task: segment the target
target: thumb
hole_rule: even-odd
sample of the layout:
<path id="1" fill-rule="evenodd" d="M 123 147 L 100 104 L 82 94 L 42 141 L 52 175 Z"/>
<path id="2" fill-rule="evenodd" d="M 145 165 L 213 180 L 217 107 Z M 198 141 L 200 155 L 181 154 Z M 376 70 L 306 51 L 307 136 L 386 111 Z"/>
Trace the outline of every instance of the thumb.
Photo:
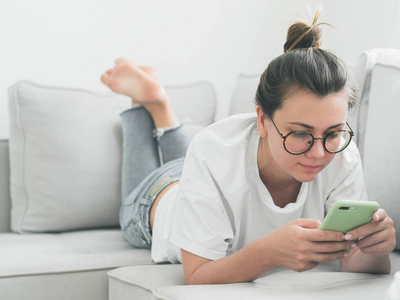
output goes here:
<path id="1" fill-rule="evenodd" d="M 300 227 L 310 229 L 318 229 L 320 227 L 321 223 L 319 220 L 315 219 L 298 219 L 297 225 Z"/>

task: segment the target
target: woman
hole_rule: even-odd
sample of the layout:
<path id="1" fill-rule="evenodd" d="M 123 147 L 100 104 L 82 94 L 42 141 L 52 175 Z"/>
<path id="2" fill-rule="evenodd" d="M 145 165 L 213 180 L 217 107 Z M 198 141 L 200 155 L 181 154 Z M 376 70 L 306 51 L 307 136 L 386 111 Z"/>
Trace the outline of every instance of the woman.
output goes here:
<path id="1" fill-rule="evenodd" d="M 118 60 L 117 65 L 102 76 L 102 81 L 114 91 L 130 96 L 137 106 L 121 114 L 124 136 L 123 181 L 123 198 L 120 217 L 122 229 L 127 240 L 134 246 L 151 248 L 153 261 L 158 262 L 182 262 L 186 281 L 190 284 L 232 283 L 254 280 L 278 265 L 298 271 L 310 270 L 320 262 L 340 260 L 342 271 L 390 273 L 389 254 L 395 247 L 395 233 L 392 221 L 382 208 L 374 213 L 373 221 L 344 235 L 338 232 L 318 230 L 320 222 L 335 201 L 342 199 L 363 200 L 367 198 L 362 177 L 361 161 L 355 144 L 351 142 L 353 133 L 347 121 L 348 109 L 355 104 L 355 92 L 343 62 L 330 52 L 320 49 L 321 35 L 317 22 L 319 12 L 311 26 L 298 22 L 289 28 L 283 54 L 272 61 L 261 77 L 256 97 L 256 114 L 234 116 L 211 125 L 196 136 L 187 151 L 189 141 L 171 108 L 165 91 L 156 79 L 156 72 L 150 68 L 140 67 L 126 60 Z"/>

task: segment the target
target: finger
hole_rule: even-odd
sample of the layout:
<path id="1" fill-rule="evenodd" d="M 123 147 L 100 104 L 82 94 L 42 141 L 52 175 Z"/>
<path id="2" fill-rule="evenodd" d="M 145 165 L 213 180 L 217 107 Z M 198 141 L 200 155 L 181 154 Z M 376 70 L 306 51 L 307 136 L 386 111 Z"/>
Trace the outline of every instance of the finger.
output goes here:
<path id="1" fill-rule="evenodd" d="M 356 242 L 350 241 L 346 241 L 342 242 L 317 242 L 313 244 L 313 252 L 322 253 L 332 253 L 345 250 L 348 249 L 356 248 L 357 246 Z"/>
<path id="2" fill-rule="evenodd" d="M 387 238 L 387 234 L 384 232 L 386 231 L 379 231 L 372 234 L 370 235 L 358 240 L 357 243 L 358 247 L 362 249 L 363 248 L 371 246 L 382 242 L 386 240 Z"/>
<path id="3" fill-rule="evenodd" d="M 381 253 L 382 255 L 386 255 L 386 254 L 391 252 L 392 251 L 387 251 L 387 247 L 385 242 L 382 242 L 375 244 L 360 248 L 359 248 L 363 253 L 370 254 L 376 254 Z"/>
<path id="4" fill-rule="evenodd" d="M 297 226 L 308 229 L 317 229 L 320 227 L 321 223 L 319 220 L 313 219 L 298 219 L 296 220 L 295 221 Z"/>
<path id="5" fill-rule="evenodd" d="M 327 262 L 334 261 L 340 259 L 342 259 L 348 257 L 349 253 L 346 251 L 338 251 L 340 252 L 330 253 L 316 253 L 311 257 L 313 261 L 319 262 L 319 263 L 323 262 Z"/>
<path id="6" fill-rule="evenodd" d="M 384 225 L 382 221 L 378 221 L 380 222 L 370 222 L 355 229 L 345 234 L 344 238 L 347 240 L 354 240 L 363 237 L 365 237 L 374 233 L 380 231 L 384 229 Z"/>
<path id="7" fill-rule="evenodd" d="M 376 222 L 384 220 L 387 216 L 386 211 L 380 208 L 380 209 L 377 210 L 373 215 L 373 221 Z"/>
<path id="8" fill-rule="evenodd" d="M 342 241 L 344 240 L 344 236 L 343 233 L 336 231 L 322 230 L 316 229 L 314 230 L 310 230 L 310 240 L 316 242 L 321 241 L 319 242 L 334 241 L 338 241 L 336 242 Z"/>

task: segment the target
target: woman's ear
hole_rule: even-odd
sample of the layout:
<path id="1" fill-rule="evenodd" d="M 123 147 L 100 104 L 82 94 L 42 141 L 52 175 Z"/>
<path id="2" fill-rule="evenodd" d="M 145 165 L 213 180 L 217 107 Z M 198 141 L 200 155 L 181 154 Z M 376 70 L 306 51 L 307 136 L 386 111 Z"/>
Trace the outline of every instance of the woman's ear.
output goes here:
<path id="1" fill-rule="evenodd" d="M 268 134 L 267 129 L 267 122 L 268 118 L 267 117 L 260 106 L 257 105 L 256 107 L 257 119 L 257 128 L 260 136 L 264 138 L 267 137 Z"/>

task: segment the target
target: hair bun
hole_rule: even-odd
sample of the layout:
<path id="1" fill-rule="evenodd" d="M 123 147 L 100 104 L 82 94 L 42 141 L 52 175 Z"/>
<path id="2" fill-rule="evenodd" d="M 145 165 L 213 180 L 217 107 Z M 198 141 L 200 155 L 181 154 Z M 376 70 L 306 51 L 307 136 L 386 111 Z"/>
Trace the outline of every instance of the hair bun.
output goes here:
<path id="1" fill-rule="evenodd" d="M 288 52 L 295 49 L 304 48 L 319 48 L 322 43 L 322 36 L 321 31 L 319 27 L 322 24 L 317 24 L 318 18 L 320 14 L 320 10 L 318 10 L 314 19 L 311 25 L 306 24 L 302 22 L 297 22 L 289 27 L 287 34 L 287 38 L 284 47 L 284 52 Z"/>

